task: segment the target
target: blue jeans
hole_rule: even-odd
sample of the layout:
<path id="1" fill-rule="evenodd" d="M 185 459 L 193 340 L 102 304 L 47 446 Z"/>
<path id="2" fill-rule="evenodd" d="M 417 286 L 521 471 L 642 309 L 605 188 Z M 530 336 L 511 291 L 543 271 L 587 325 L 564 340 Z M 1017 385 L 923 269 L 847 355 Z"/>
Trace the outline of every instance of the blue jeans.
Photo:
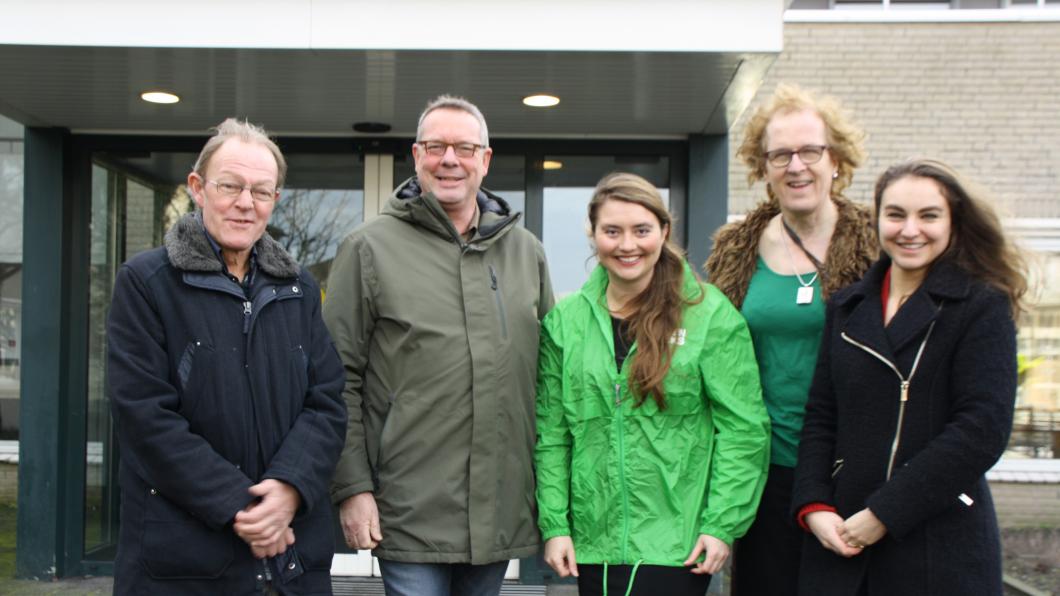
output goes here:
<path id="1" fill-rule="evenodd" d="M 409 563 L 379 559 L 386 596 L 498 596 L 509 561 L 504 561 L 482 565 L 459 564 Z"/>

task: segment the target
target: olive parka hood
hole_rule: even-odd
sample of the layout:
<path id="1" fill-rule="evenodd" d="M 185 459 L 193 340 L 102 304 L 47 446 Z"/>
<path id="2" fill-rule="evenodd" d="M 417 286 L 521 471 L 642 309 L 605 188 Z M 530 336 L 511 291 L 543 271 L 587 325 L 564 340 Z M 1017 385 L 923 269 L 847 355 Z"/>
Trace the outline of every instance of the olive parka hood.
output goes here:
<path id="1" fill-rule="evenodd" d="M 331 273 L 323 313 L 346 369 L 345 397 L 349 414 L 346 444 L 330 491 L 335 504 L 361 492 L 372 491 L 378 506 L 383 538 L 373 554 L 387 560 L 423 563 L 487 563 L 537 554 L 539 546 L 533 495 L 534 390 L 540 320 L 554 304 L 542 244 L 517 223 L 519 218 L 500 197 L 483 190 L 478 193 L 479 221 L 472 238 L 464 240 L 433 195 L 421 191 L 414 177 L 399 186 L 378 216 L 353 231 L 339 249 Z"/>

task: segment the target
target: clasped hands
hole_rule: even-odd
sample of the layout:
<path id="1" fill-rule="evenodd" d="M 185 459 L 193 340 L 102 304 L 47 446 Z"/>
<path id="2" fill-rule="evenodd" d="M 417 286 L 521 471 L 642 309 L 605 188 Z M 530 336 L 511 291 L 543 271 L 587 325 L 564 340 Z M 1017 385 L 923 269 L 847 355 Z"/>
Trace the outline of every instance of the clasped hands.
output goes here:
<path id="1" fill-rule="evenodd" d="M 250 546 L 253 556 L 259 559 L 276 556 L 285 552 L 287 547 L 295 543 L 295 536 L 290 524 L 299 507 L 301 498 L 297 490 L 289 484 L 275 479 L 267 479 L 250 487 L 249 492 L 256 499 L 235 515 L 233 527 L 234 531 Z"/>
<path id="2" fill-rule="evenodd" d="M 822 545 L 827 549 L 841 556 L 849 558 L 860 554 L 864 548 L 878 542 L 886 534 L 887 529 L 871 510 L 865 508 L 845 520 L 836 513 L 829 511 L 817 511 L 806 515 L 805 522 Z"/>

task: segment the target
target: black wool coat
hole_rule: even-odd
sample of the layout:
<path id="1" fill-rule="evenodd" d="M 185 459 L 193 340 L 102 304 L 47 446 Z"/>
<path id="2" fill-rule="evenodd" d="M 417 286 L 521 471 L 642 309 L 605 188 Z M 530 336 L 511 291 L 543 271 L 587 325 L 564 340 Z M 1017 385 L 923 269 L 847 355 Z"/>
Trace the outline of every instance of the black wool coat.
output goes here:
<path id="1" fill-rule="evenodd" d="M 344 441 L 346 413 L 341 395 L 345 372 L 320 316 L 321 292 L 312 277 L 266 235 L 256 243 L 257 269 L 249 294 L 225 275 L 196 215 L 190 213 L 167 233 L 166 246 L 139 254 L 121 267 L 116 278 L 108 323 L 108 388 L 120 449 L 121 516 L 115 570 L 114 594 L 261 594 L 269 577 L 280 594 L 331 594 L 330 567 L 334 549 L 333 519 L 327 490 Z M 283 555 L 264 561 L 254 559 L 248 546 L 232 529 L 233 516 L 252 501 L 248 487 L 270 477 L 296 487 L 302 503 L 292 522 L 296 543 Z"/>
<path id="2" fill-rule="evenodd" d="M 1000 291 L 979 282 L 948 261 L 938 262 L 885 328 L 880 294 L 881 282 L 891 261 L 884 256 L 856 283 L 835 294 L 829 303 L 821 350 L 807 408 L 793 491 L 793 515 L 810 502 L 833 505 L 844 519 L 868 506 L 887 528 L 885 537 L 849 560 L 824 549 L 812 534 L 806 537 L 800 574 L 800 594 L 811 596 L 854 596 L 864 580 L 871 596 L 1001 595 L 1002 591 L 1000 543 L 995 513 L 985 474 L 1003 453 L 1010 433 L 1017 378 L 1015 328 L 1007 298 Z M 907 379 L 923 344 L 923 352 L 910 384 L 900 430 L 901 380 L 886 359 Z M 891 477 L 887 476 L 897 433 Z"/>

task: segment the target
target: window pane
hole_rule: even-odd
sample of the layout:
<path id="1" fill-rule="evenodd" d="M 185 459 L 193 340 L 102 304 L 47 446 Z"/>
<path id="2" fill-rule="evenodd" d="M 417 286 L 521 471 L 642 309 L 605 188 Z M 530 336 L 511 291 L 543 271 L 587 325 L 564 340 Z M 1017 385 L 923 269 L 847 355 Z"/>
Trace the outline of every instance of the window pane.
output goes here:
<path id="1" fill-rule="evenodd" d="M 618 171 L 630 172 L 643 176 L 660 190 L 664 201 L 669 202 L 669 158 L 655 156 L 618 157 L 608 156 L 546 156 L 544 162 L 543 221 L 542 239 L 556 296 L 560 298 L 580 288 L 596 265 L 588 236 L 587 207 L 597 182 L 606 174 Z"/>
<path id="2" fill-rule="evenodd" d="M 838 10 L 853 9 L 868 9 L 875 10 L 883 8 L 882 0 L 872 1 L 860 1 L 836 0 L 834 8 Z"/>
<path id="3" fill-rule="evenodd" d="M 105 388 L 106 339 L 105 324 L 110 304 L 114 276 L 120 255 L 118 221 L 119 194 L 123 191 L 126 179 L 100 165 L 92 165 L 91 189 L 88 352 L 86 439 L 85 515 L 84 547 L 86 558 L 104 560 L 114 557 L 117 533 L 117 479 L 113 449 L 117 448 L 112 439 L 113 428 Z"/>
<path id="4" fill-rule="evenodd" d="M 21 306 L 23 202 L 23 133 L 21 125 L 0 116 L 0 440 L 18 440 L 21 348 Z"/>
<path id="5" fill-rule="evenodd" d="M 1040 255 L 1041 277 L 1036 283 L 1041 289 L 1040 297 L 1035 305 L 1020 318 L 1018 335 L 1020 370 L 1015 419 L 1008 453 L 1038 458 L 1060 458 L 1060 253 Z"/>
<path id="6" fill-rule="evenodd" d="M 276 240 L 325 287 L 331 264 L 340 243 L 363 219 L 364 199 L 364 165 L 358 156 L 350 154 L 329 155 L 325 154 L 295 154 L 288 157 L 289 174 L 280 198 L 273 211 L 268 230 L 271 236 Z"/>

